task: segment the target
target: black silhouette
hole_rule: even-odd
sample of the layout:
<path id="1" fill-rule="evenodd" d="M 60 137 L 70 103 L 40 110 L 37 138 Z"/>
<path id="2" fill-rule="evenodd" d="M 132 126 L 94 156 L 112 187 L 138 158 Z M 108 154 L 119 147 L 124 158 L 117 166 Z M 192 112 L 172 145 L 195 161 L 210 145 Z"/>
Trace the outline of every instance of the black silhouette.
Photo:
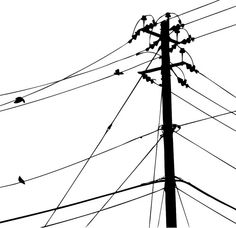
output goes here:
<path id="1" fill-rule="evenodd" d="M 25 184 L 25 182 L 21 176 L 20 177 L 19 175 L 18 180 L 20 183 Z"/>
<path id="2" fill-rule="evenodd" d="M 23 97 L 19 97 L 15 98 L 15 99 L 14 103 L 17 104 L 22 102 L 25 103 L 25 101 Z"/>

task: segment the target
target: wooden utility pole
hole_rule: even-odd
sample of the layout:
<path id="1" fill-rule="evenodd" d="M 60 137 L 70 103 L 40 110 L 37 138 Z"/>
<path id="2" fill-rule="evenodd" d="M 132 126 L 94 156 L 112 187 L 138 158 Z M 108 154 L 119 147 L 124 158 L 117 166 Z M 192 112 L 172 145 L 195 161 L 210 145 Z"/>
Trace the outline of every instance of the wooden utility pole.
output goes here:
<path id="1" fill-rule="evenodd" d="M 166 21 L 161 22 L 161 38 L 160 36 L 161 41 L 162 61 L 161 71 L 162 77 L 162 88 L 163 110 L 163 135 L 164 141 L 165 177 L 165 191 L 166 213 L 166 224 L 167 228 L 177 227 L 176 212 L 176 207 L 175 184 L 175 179 L 174 162 L 173 139 L 172 111 L 171 92 L 171 86 L 170 69 L 171 69 L 170 62 L 170 56 L 169 45 L 170 41 L 169 32 L 169 17 Z"/>

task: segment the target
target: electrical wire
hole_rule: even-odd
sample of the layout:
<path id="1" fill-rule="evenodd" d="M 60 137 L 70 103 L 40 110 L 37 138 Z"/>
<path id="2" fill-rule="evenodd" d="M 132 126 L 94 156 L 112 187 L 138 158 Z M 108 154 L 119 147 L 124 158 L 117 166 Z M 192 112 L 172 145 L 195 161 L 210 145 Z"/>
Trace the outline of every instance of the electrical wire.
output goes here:
<path id="1" fill-rule="evenodd" d="M 229 112 L 230 112 L 230 110 L 221 105 L 210 98 L 206 96 L 192 87 L 193 86 L 189 86 L 190 89 L 201 96 L 208 100 L 216 105 Z M 231 113 L 234 115 L 236 115 L 235 113 Z"/>
<path id="2" fill-rule="evenodd" d="M 228 26 L 212 31 L 208 33 L 207 33 L 194 37 L 195 40 L 201 38 L 212 34 L 226 29 L 236 26 L 236 24 L 233 24 Z"/>
<path id="3" fill-rule="evenodd" d="M 99 153 L 95 154 L 91 157 L 91 159 L 109 152 L 114 150 L 125 145 L 126 145 L 139 139 L 141 139 L 159 131 L 160 130 L 156 130 L 151 132 L 150 132 L 134 138 L 125 142 L 110 148 Z M 48 175 L 53 174 L 55 173 L 71 167 L 81 163 L 89 159 L 89 157 L 86 158 L 81 160 L 80 160 L 70 164 L 48 172 L 26 179 L 23 180 L 26 182 L 31 181 L 39 178 L 44 177 Z M 21 183 L 19 182 L 9 184 L 0 186 L 0 188 L 3 188 L 13 186 Z"/>
<path id="4" fill-rule="evenodd" d="M 102 69 L 108 66 L 115 64 L 115 63 L 123 61 L 132 57 L 137 56 L 137 53 L 122 58 L 109 63 L 93 69 L 79 73 L 74 74 L 74 75 L 69 78 L 66 78 L 62 81 L 69 79 L 85 74 Z M 49 85 L 57 82 L 58 81 L 53 81 L 51 82 L 50 82 L 34 86 L 26 88 L 13 91 L 0 94 L 0 96 L 4 96 L 13 94 L 26 91 Z M 2 106 L 9 103 L 13 102 L 14 100 L 12 101 L 4 104 L 0 104 L 0 106 Z M 140 53 L 143 54 L 145 52 Z M 139 53 L 141 52 L 137 52 Z"/>
<path id="5" fill-rule="evenodd" d="M 159 213 L 158 219 L 158 223 L 157 227 L 159 227 L 160 223 L 161 216 L 163 204 L 165 192 L 163 189 L 163 192 L 161 202 Z"/>
<path id="6" fill-rule="evenodd" d="M 72 218 L 58 222 L 50 224 L 46 226 L 41 227 L 41 228 L 48 227 L 61 224 L 67 222 L 73 221 L 73 220 L 81 218 L 87 216 L 97 213 L 97 211 L 93 211 L 95 212 L 92 212 L 82 215 Z M 147 193 L 147 194 L 131 199 L 118 204 L 113 205 L 103 209 L 102 211 L 104 211 L 120 206 L 137 200 L 148 196 L 153 193 L 151 193 Z M 160 192 L 160 191 L 164 189 L 162 188 L 163 189 L 156 190 L 154 193 Z"/>
<path id="7" fill-rule="evenodd" d="M 112 126 L 123 109 L 126 104 L 137 87 L 140 82 L 142 78 L 142 75 L 138 80 L 133 88 L 124 102 L 121 107 L 118 111 L 111 123 L 107 128 L 105 132 L 96 146 L 90 155 L 88 160 L 87 160 L 78 174 L 75 178 L 74 180 L 62 198 L 57 207 L 59 207 L 71 189 L 79 177 L 82 173 L 85 168 L 89 162 L 92 156 L 93 156 L 97 149 L 100 145 L 104 139 L 105 137 L 112 127 Z M 47 225 L 55 213 L 57 211 L 55 210 L 47 221 L 45 225 Z"/>
<path id="8" fill-rule="evenodd" d="M 180 14 L 177 15 L 180 16 L 181 16 L 189 13 L 197 10 L 205 7 L 220 1 L 221 0 L 215 0 L 217 1 L 213 1 L 209 3 L 203 5 L 192 9 Z"/>
<path id="9" fill-rule="evenodd" d="M 233 113 L 235 113 L 236 111 L 235 109 L 234 111 L 230 111 L 225 113 L 220 113 L 222 114 L 215 115 L 211 117 L 204 118 L 192 121 L 179 125 L 181 126 L 185 126 L 196 123 L 212 119 L 213 118 L 219 117 Z"/>
<path id="10" fill-rule="evenodd" d="M 226 127 L 235 132 L 236 132 L 236 129 L 233 128 L 221 121 L 215 118 L 215 116 L 212 116 L 206 112 L 194 105 L 185 99 L 181 97 L 172 91 L 171 93 L 178 98 L 191 106 L 203 113 L 208 116 L 209 116 L 209 119 L 213 119 L 221 124 Z M 190 124 L 190 121 L 189 123 L 182 124 L 179 126 L 183 126 L 189 124 Z M 153 83 L 160 87 L 160 85 L 155 82 Z M 195 121 L 191 122 L 192 123 L 197 121 Z M 200 121 L 199 119 L 198 121 Z"/>
<path id="11" fill-rule="evenodd" d="M 74 74 L 74 75 L 69 78 L 66 78 L 62 81 L 69 79 L 89 73 L 102 69 L 106 67 L 114 64 L 128 59 L 138 55 L 143 54 L 149 53 L 156 54 L 151 52 L 147 52 L 144 50 L 139 52 L 138 52 L 122 58 L 116 60 L 106 64 L 99 67 L 94 68 L 90 70 L 79 73 Z M 58 81 L 54 81 L 50 82 L 34 86 L 22 89 L 17 90 L 4 93 L 0 94 L 0 96 L 4 96 L 9 95 L 34 89 L 49 85 L 57 82 Z M 14 101 L 13 99 L 12 101 L 6 102 L 8 103 L 0 104 L 0 106 L 2 106 L 8 104 Z"/>
<path id="12" fill-rule="evenodd" d="M 130 94 L 124 104 L 127 102 L 130 96 L 133 92 L 141 80 L 143 76 L 141 74 L 141 76 L 135 86 Z M 136 169 L 142 162 L 138 164 L 138 165 L 133 171 L 127 178 L 127 179 L 119 186 L 118 191 L 123 185 L 129 178 Z M 151 60 L 146 68 L 146 70 L 148 69 L 151 64 L 154 60 L 157 54 L 158 54 L 158 50 Z M 88 226 L 90 225 L 92 221 L 96 218 L 99 213 L 100 212 L 96 213 L 93 217 L 89 222 L 87 225 Z M 104 208 L 108 202 L 112 199 L 113 196 L 111 196 L 101 208 L 100 210 Z M 120 112 L 120 110 L 115 117 L 113 121 L 110 126 L 112 126 L 113 123 L 117 117 Z M 124 106 L 124 105 L 120 108 L 122 109 Z M 148 154 L 152 151 L 150 150 Z M 158 140 L 157 143 L 159 142 Z"/>
<path id="13" fill-rule="evenodd" d="M 182 209 L 184 213 L 185 217 L 188 227 L 190 227 L 190 224 L 187 216 L 186 211 L 184 207 L 184 206 L 181 196 L 179 192 L 179 190 L 176 186 L 177 193 L 181 204 Z"/>
<path id="14" fill-rule="evenodd" d="M 41 228 L 55 226 L 53 225 L 58 225 L 63 223 L 68 222 L 84 217 L 91 215 L 92 215 L 98 212 L 99 211 L 95 211 L 93 212 L 92 212 L 85 214 L 75 217 L 61 221 L 49 224 L 49 225 L 41 227 Z M 148 196 L 152 194 L 153 193 L 147 193 L 147 194 L 131 199 L 118 204 L 113 205 L 102 209 L 102 211 L 105 211 L 122 205 L 135 201 L 139 199 L 141 199 Z M 162 188 L 160 189 L 155 191 L 154 193 L 160 192 L 160 191 L 164 189 Z"/>
<path id="15" fill-rule="evenodd" d="M 179 182 L 181 182 L 188 185 L 196 190 L 210 198 L 223 205 L 235 211 L 236 211 L 236 208 L 231 205 L 230 205 L 215 197 L 206 192 L 192 184 L 192 183 L 186 181 L 182 179 L 177 177 L 176 181 Z"/>
<path id="16" fill-rule="evenodd" d="M 129 43 L 127 41 L 126 43 L 122 45 L 116 49 L 112 51 L 104 56 L 95 61 L 80 69 L 71 74 L 70 74 L 67 76 L 59 80 L 53 82 L 49 84 L 46 84 L 45 87 L 41 88 L 37 90 L 27 94 L 21 97 L 23 98 L 27 97 L 44 90 L 50 87 L 63 81 L 72 77 L 76 74 L 82 71 L 99 62 L 109 56 L 121 49 Z M 0 105 L 1 106 L 6 105 L 13 102 L 15 100 L 11 101 L 10 101 Z"/>
<path id="17" fill-rule="evenodd" d="M 198 72 L 199 74 L 212 83 L 221 89 L 225 92 L 232 96 L 234 98 L 236 98 L 236 96 L 228 90 L 226 89 L 218 83 L 217 83 L 213 80 L 209 78 L 209 77 L 204 74 L 200 72 Z"/>
<path id="18" fill-rule="evenodd" d="M 158 145 L 160 145 L 158 144 L 157 143 L 156 148 L 154 161 L 153 178 L 153 182 L 156 178 L 156 174 L 157 160 Z M 153 193 L 151 196 L 150 210 L 149 219 L 149 228 L 151 227 L 152 214 L 153 204 Z M 160 127 L 161 117 L 162 101 L 162 93 L 161 91 L 161 96 L 159 108 L 158 126 L 157 129 L 161 128 Z M 157 139 L 159 139 L 159 135 L 160 131 L 157 131 Z M 154 183 L 152 186 L 152 192 L 154 192 Z"/>
<path id="19" fill-rule="evenodd" d="M 52 84 L 48 85 L 45 87 L 33 92 L 28 94 L 22 97 L 27 97 L 38 92 L 48 88 L 60 82 L 65 80 L 65 79 L 69 78 L 78 73 L 82 71 L 83 70 L 84 70 L 97 63 L 104 59 L 113 54 L 124 47 L 129 43 L 127 42 L 125 43 L 119 47 L 114 50 L 110 52 L 104 56 L 93 62 L 84 67 L 79 70 L 78 70 L 62 79 L 54 82 Z"/>
<path id="20" fill-rule="evenodd" d="M 153 181 L 149 181 L 151 182 L 146 182 L 139 185 L 134 186 L 124 189 L 118 191 L 105 194 L 91 198 L 84 200 L 76 202 L 61 206 L 58 208 L 53 208 L 29 214 L 24 215 L 0 221 L 0 224 L 11 222 L 35 216 L 51 212 L 55 210 L 59 210 L 71 207 L 89 202 L 106 197 L 110 196 L 111 195 L 118 194 L 135 189 L 145 187 L 143 186 L 147 186 L 153 183 Z M 161 179 L 159 179 L 155 180 L 155 183 L 162 183 L 163 181 L 162 177 Z"/>
<path id="21" fill-rule="evenodd" d="M 236 167 L 225 161 L 212 153 L 208 150 L 204 148 L 198 144 L 194 142 L 188 138 L 184 136 L 178 132 L 175 133 L 177 134 L 181 137 L 185 139 L 187 141 L 191 143 L 197 147 L 204 151 L 213 157 L 217 159 L 228 166 L 234 169 L 235 171 L 236 169 Z"/>
<path id="22" fill-rule="evenodd" d="M 235 129 L 232 127 L 217 119 L 213 116 L 212 116 L 206 112 L 199 108 L 183 98 L 176 94 L 177 93 L 171 92 L 172 94 L 186 103 L 198 110 L 208 116 L 221 124 L 226 127 L 235 132 L 236 132 L 236 129 Z"/>
<path id="23" fill-rule="evenodd" d="M 232 6 L 232 7 L 227 8 L 220 11 L 214 12 L 216 13 L 210 14 L 208 15 L 194 20 L 186 23 L 184 24 L 185 26 L 196 22 L 199 21 L 200 21 L 209 17 L 216 15 L 220 13 L 225 12 L 232 9 L 236 7 L 236 6 Z"/>
<path id="24" fill-rule="evenodd" d="M 80 88 L 85 87 L 89 85 L 93 84 L 97 82 L 99 82 L 112 77 L 116 76 L 118 75 L 112 74 L 110 75 L 105 77 L 88 83 L 75 87 L 71 89 L 66 90 L 58 93 L 41 98 L 25 103 L 21 104 L 21 105 L 9 107 L 10 108 L 1 109 L 0 112 L 2 112 L 17 108 L 34 103 L 51 98 L 71 91 L 76 90 Z M 150 62 L 150 60 L 143 62 L 132 67 L 126 69 L 121 72 L 126 72 L 138 67 L 145 64 Z M 158 59 L 159 58 L 154 58 L 154 60 Z M 153 61 L 152 59 L 151 61 Z"/>
<path id="25" fill-rule="evenodd" d="M 197 202 L 211 210 L 222 217 L 223 217 L 228 220 L 235 224 L 236 224 L 236 222 L 232 220 L 220 213 L 208 206 L 195 198 L 190 195 L 184 191 L 178 188 L 179 190 L 180 191 Z"/>
<path id="26" fill-rule="evenodd" d="M 152 146 L 150 150 L 148 152 L 141 160 L 125 179 L 119 186 L 116 190 L 117 191 L 119 191 L 121 188 L 132 175 L 142 163 L 148 156 L 151 152 L 156 146 L 158 144 L 162 137 L 160 137 L 157 142 L 156 142 L 154 146 Z M 107 205 L 114 196 L 114 194 L 109 197 L 109 198 L 103 205 L 100 209 L 93 217 L 88 223 L 86 226 L 86 227 L 90 225 L 98 215 L 103 208 Z"/>
<path id="27" fill-rule="evenodd" d="M 180 16 L 184 15 L 189 13 L 200 9 L 215 3 L 220 1 L 222 0 L 215 0 L 217 1 L 213 1 L 211 2 L 200 6 L 184 12 L 180 14 L 175 14 L 174 12 L 175 16 L 171 17 L 170 20 L 176 18 L 177 16 L 180 20 Z M 166 16 L 166 14 L 164 14 L 160 16 L 156 21 L 157 24 L 159 24 L 163 21 L 159 22 L 158 21 L 164 16 Z M 150 44 L 151 36 L 152 36 L 150 33 L 149 38 L 149 42 Z"/>

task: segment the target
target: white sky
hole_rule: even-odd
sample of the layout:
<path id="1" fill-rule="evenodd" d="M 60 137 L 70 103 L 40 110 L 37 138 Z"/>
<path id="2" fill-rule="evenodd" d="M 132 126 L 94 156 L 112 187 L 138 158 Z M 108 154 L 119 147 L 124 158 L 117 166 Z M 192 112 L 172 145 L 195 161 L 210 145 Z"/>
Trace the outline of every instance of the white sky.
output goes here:
<path id="1" fill-rule="evenodd" d="M 103 56 L 129 40 L 137 20 L 144 14 L 152 14 L 156 19 L 167 12 L 181 13 L 209 2 L 207 1 L 180 0 L 110 1 L 106 0 L 94 1 L 57 0 L 45 1 L 9 0 L 0 2 L 0 25 L 1 30 L 0 43 L 0 93 L 21 89 L 61 79 Z M 0 113 L 1 138 L 0 186 L 17 182 L 18 176 L 28 179 L 83 159 L 90 155 L 139 78 L 137 71 L 145 70 L 146 64 L 137 69 L 87 87 L 46 100 Z M 152 135 L 91 160 L 62 204 L 66 204 L 114 191 L 155 143 L 156 135 Z M 0 189 L 0 210 L 1 220 L 56 207 L 83 165 L 83 163 L 59 172 L 22 184 Z M 236 175 L 235 171 L 176 135 L 174 139 L 176 170 L 176 175 L 192 183 L 224 201 L 236 206 L 234 179 Z M 160 88 L 142 80 L 98 149 L 97 153 L 131 139 L 156 129 L 158 122 L 160 95 Z M 198 69 L 236 95 L 234 69 L 236 29 L 232 28 L 197 40 L 185 46 L 186 50 L 190 53 Z M 191 139 L 233 165 L 236 165 L 236 157 L 234 153 L 235 133 L 213 120 L 182 127 L 180 133 Z M 122 227 L 127 228 L 148 228 L 150 205 L 150 196 L 117 208 L 102 212 L 89 227 L 94 228 Z M 153 56 L 146 54 L 96 72 L 62 82 L 53 87 L 26 98 L 26 103 L 82 84 L 112 74 L 118 68 L 122 70 L 149 59 Z M 182 198 L 191 227 L 234 227 L 232 223 L 221 217 L 182 194 Z M 231 110 L 236 110 L 235 99 L 220 90 L 199 75 L 185 71 L 186 78 L 191 86 Z M 191 36 L 197 36 L 235 23 L 235 9 L 186 26 Z M 172 90 L 212 115 L 225 111 L 176 83 L 174 76 Z M 206 117 L 201 113 L 173 96 L 173 122 L 179 124 Z M 124 186 L 124 188 L 152 180 L 155 151 L 154 150 Z M 56 212 L 51 223 L 70 218 L 99 209 L 105 199 Z M 142 35 L 139 40 L 94 66 L 99 66 L 140 51 L 148 46 L 148 36 Z M 233 5 L 234 1 L 223 0 L 213 5 L 186 15 L 180 18 L 185 23 Z M 25 227 L 37 228 L 43 226 L 49 217 L 50 213 L 0 225 L 4 228 Z M 236 221 L 235 213 L 209 199 L 187 186 L 179 183 L 179 187 L 203 202 Z M 150 187 L 114 197 L 109 206 L 152 191 Z M 162 192 L 154 197 L 151 228 L 157 227 L 158 216 Z M 92 217 L 90 216 L 62 224 L 54 227 L 84 227 Z M 156 178 L 163 177 L 163 146 L 161 142 L 158 152 Z M 178 225 L 182 228 L 188 227 L 177 196 L 177 205 Z M 236 123 L 233 114 L 219 119 L 236 129 Z M 2 103 L 24 95 L 26 92 L 0 98 Z M 160 227 L 165 227 L 165 208 L 163 208 Z M 172 62 L 181 60 L 177 53 L 172 56 Z M 150 75 L 160 82 L 160 72 Z M 156 61 L 151 67 L 160 66 L 160 62 Z M 10 104 L 0 109 L 15 106 Z M 185 33 L 181 32 L 181 37 L 185 38 Z M 185 60 L 191 63 L 186 54 Z"/>

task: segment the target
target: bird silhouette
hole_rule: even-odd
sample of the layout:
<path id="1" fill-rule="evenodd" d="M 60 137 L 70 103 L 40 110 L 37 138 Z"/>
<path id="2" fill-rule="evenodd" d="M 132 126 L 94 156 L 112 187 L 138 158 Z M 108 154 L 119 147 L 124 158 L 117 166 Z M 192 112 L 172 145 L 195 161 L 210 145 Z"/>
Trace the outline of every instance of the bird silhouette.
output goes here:
<path id="1" fill-rule="evenodd" d="M 15 98 L 15 99 L 14 103 L 17 104 L 21 102 L 25 103 L 25 101 L 23 97 L 19 97 Z"/>
<path id="2" fill-rule="evenodd" d="M 21 176 L 20 177 L 19 175 L 18 180 L 20 183 L 25 184 L 25 182 Z"/>

